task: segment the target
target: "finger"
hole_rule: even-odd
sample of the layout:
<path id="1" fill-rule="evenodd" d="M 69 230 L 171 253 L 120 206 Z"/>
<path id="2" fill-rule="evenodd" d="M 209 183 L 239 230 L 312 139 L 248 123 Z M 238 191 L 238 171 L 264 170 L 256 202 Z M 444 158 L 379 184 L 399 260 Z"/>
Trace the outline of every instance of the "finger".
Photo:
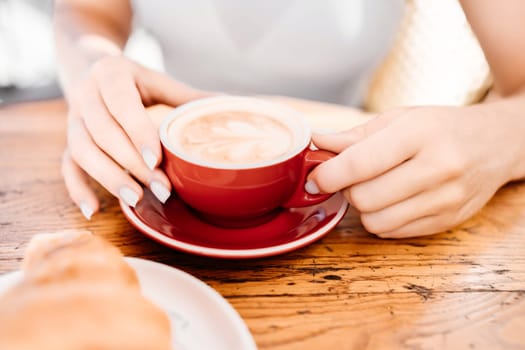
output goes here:
<path id="1" fill-rule="evenodd" d="M 143 192 L 141 186 L 136 182 L 121 168 L 117 164 L 98 148 L 89 135 L 85 127 L 82 119 L 77 118 L 70 121 L 69 125 L 68 139 L 68 143 L 72 159 L 89 175 L 115 196 L 120 198 L 128 205 L 134 207 L 142 196 Z"/>
<path id="2" fill-rule="evenodd" d="M 97 88 L 108 111 L 120 125 L 143 158 L 148 167 L 152 169 L 158 165 L 161 159 L 161 153 L 160 140 L 157 131 L 146 112 L 132 74 L 129 72 L 130 66 L 124 67 L 116 65 L 110 65 L 110 69 L 102 68 L 95 74 L 96 80 Z"/>
<path id="3" fill-rule="evenodd" d="M 446 212 L 458 211 L 468 199 L 467 194 L 463 188 L 455 182 L 449 182 L 440 187 L 417 195 L 381 210 L 374 212 L 361 214 L 361 219 L 364 226 L 370 233 L 381 234 L 391 232 L 412 222 L 428 216 L 436 216 Z"/>
<path id="4" fill-rule="evenodd" d="M 122 129 L 111 116 L 104 105 L 101 97 L 98 93 L 94 82 L 88 82 L 85 89 L 82 101 L 82 112 L 86 126 L 96 144 L 117 163 L 122 167 L 127 170 L 136 178 L 144 184 L 153 184 L 155 189 L 154 193 L 161 202 L 165 202 L 171 191 L 171 185 L 165 174 L 161 171 L 156 169 L 155 171 L 150 170 L 133 146 L 131 142 Z"/>
<path id="5" fill-rule="evenodd" d="M 322 133 L 314 132 L 312 135 L 312 142 L 317 148 L 329 151 L 336 153 L 340 153 L 351 145 L 357 142 L 362 139 L 365 132 L 365 125 L 361 125 L 346 131 L 335 133 Z"/>
<path id="6" fill-rule="evenodd" d="M 400 109 L 396 109 L 380 114 L 371 120 L 365 123 L 355 127 L 349 130 L 338 133 L 314 133 L 312 136 L 312 140 L 316 147 L 336 153 L 340 153 L 351 145 L 360 141 L 385 127 L 393 120 L 401 114 L 405 113 L 406 109 Z"/>
<path id="7" fill-rule="evenodd" d="M 162 203 L 165 203 L 170 196 L 172 188 L 171 184 L 165 173 L 159 170 L 160 169 L 155 169 L 148 182 L 148 186 L 157 199 Z"/>
<path id="8" fill-rule="evenodd" d="M 93 190 L 90 188 L 87 175 L 73 160 L 67 148 L 63 154 L 61 169 L 65 184 L 70 197 L 73 201 L 80 209 L 82 213 L 87 220 L 90 220 L 92 215 L 98 211 L 99 207 L 99 203 Z"/>
<path id="9" fill-rule="evenodd" d="M 171 106 L 176 106 L 200 98 L 212 96 L 216 93 L 199 90 L 177 81 L 165 74 L 164 74 L 138 65 L 135 77 L 141 96 L 149 103 L 147 104 L 159 103 L 167 104 Z"/>
<path id="10" fill-rule="evenodd" d="M 332 193 L 361 182 L 374 178 L 399 165 L 412 157 L 418 152 L 421 141 L 421 136 L 416 129 L 406 125 L 404 121 L 397 120 L 359 142 L 352 145 L 338 155 L 317 166 L 308 177 L 309 184 L 314 183 L 321 193 Z"/>
<path id="11" fill-rule="evenodd" d="M 348 196 L 351 200 L 354 206 L 363 212 L 373 212 L 390 206 L 423 192 L 433 186 L 440 185 L 450 177 L 449 173 L 436 171 L 434 166 L 429 162 L 420 161 L 417 156 L 412 159 L 407 161 L 379 176 L 370 180 L 351 186 L 348 190 Z"/>
<path id="12" fill-rule="evenodd" d="M 411 222 L 399 228 L 389 232 L 378 234 L 379 237 L 387 239 L 397 239 L 414 237 L 430 235 L 446 231 L 447 230 L 456 225 L 450 218 L 450 215 L 445 214 L 443 215 L 437 215 L 424 217 Z"/>

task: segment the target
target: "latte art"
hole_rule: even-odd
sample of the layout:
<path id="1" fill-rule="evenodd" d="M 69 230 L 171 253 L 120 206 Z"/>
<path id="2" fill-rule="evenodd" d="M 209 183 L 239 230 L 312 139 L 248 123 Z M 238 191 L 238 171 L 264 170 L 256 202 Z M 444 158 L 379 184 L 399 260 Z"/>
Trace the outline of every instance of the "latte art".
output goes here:
<path id="1" fill-rule="evenodd" d="M 273 118 L 260 114 L 237 111 L 229 111 L 206 115 L 193 120 L 181 128 L 178 142 L 184 152 L 193 157 L 206 161 L 217 163 L 255 163 L 275 159 L 287 153 L 294 147 L 293 134 L 284 124 Z"/>

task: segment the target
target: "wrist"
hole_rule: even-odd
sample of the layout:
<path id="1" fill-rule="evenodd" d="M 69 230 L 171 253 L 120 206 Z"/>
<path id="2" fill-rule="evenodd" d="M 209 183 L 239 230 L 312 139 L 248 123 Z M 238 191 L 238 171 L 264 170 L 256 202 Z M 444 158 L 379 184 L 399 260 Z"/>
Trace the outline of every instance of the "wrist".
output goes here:
<path id="1" fill-rule="evenodd" d="M 491 119 L 487 126 L 496 137 L 500 139 L 499 142 L 495 141 L 494 147 L 498 150 L 500 159 L 504 164 L 501 173 L 504 183 L 525 179 L 525 116 L 521 113 L 525 108 L 525 95 L 519 95 L 497 100 L 498 101 L 470 106 L 482 114 L 484 119 Z"/>
<path id="2" fill-rule="evenodd" d="M 522 142 L 521 149 L 518 153 L 517 151 L 515 156 L 516 162 L 508 182 L 512 181 L 525 180 L 525 142 Z M 523 138 L 525 139 L 525 134 L 523 134 Z"/>
<path id="3" fill-rule="evenodd" d="M 85 61 L 85 67 L 84 74 L 98 61 L 109 56 L 120 56 L 124 54 L 122 48 L 108 38 L 102 36 L 91 34 L 86 34 L 78 38 L 76 45 L 78 51 L 83 53 Z"/>
<path id="4" fill-rule="evenodd" d="M 107 38 L 103 36 L 92 34 L 85 34 L 78 38 L 77 43 L 77 48 L 89 54 L 100 57 L 106 56 L 110 56 L 121 55 L 123 52 L 122 48 L 120 47 L 114 42 Z"/>
<path id="5" fill-rule="evenodd" d="M 101 35 L 89 34 L 85 34 L 78 37 L 69 43 L 65 39 L 60 37 L 57 43 L 59 64 L 59 74 L 60 82 L 66 98 L 66 100 L 70 101 L 74 90 L 80 81 L 82 81 L 96 62 L 108 56 L 118 56 L 123 54 L 122 48 L 113 41 Z"/>

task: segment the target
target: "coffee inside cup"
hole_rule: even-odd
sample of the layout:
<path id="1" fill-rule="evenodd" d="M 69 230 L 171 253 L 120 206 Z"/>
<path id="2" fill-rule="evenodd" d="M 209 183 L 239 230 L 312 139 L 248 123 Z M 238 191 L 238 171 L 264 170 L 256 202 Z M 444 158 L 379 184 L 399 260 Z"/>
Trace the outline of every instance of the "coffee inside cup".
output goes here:
<path id="1" fill-rule="evenodd" d="M 257 111 L 247 108 L 220 108 L 214 109 L 209 107 L 202 109 L 194 109 L 187 113 L 183 113 L 173 120 L 168 126 L 165 139 L 176 153 L 191 161 L 211 165 L 231 167 L 270 164 L 289 157 L 300 149 L 304 147 L 304 143 L 308 141 L 309 131 L 305 129 L 304 123 L 289 115 L 278 115 L 266 110 Z"/>
<path id="2" fill-rule="evenodd" d="M 200 116 L 178 127 L 170 126 L 168 133 L 169 141 L 184 154 L 202 161 L 215 163 L 238 164 L 257 163 L 276 159 L 290 152 L 294 147 L 294 133 L 285 124 L 274 118 L 261 114 L 243 111 L 222 111 Z"/>

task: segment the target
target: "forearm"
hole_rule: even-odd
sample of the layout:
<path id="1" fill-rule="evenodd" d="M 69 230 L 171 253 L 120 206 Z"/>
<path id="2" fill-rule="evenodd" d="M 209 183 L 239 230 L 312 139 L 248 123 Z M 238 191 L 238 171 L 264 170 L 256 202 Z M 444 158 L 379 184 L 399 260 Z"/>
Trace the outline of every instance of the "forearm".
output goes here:
<path id="1" fill-rule="evenodd" d="M 505 140 L 502 157 L 510 155 L 511 167 L 508 180 L 525 179 L 525 27 L 521 24 L 525 13 L 525 2 L 518 0 L 507 0 L 503 2 L 499 2 L 488 0 L 460 0 L 468 20 L 478 39 L 490 66 L 494 82 L 493 89 L 484 103 L 468 107 L 478 112 L 486 119 L 496 120 L 497 124 L 492 125 L 491 131 Z"/>
<path id="2" fill-rule="evenodd" d="M 76 81 L 84 76 L 95 61 L 102 57 L 109 55 L 117 55 L 121 53 L 129 35 L 131 26 L 131 12 L 128 1 L 115 1 L 102 5 L 93 5 L 88 1 L 75 1 L 57 1 L 55 6 L 54 23 L 55 41 L 60 81 L 67 100 L 71 98 L 71 90 Z M 121 15 L 118 19 L 109 14 L 118 9 Z"/>
<path id="3" fill-rule="evenodd" d="M 484 116 L 488 119 L 497 120 L 493 127 L 494 134 L 505 139 L 506 148 L 501 156 L 510 156 L 511 161 L 509 165 L 509 169 L 506 169 L 508 176 L 508 181 L 522 180 L 525 179 L 525 90 L 521 88 L 521 92 L 506 97 L 502 97 L 498 94 L 494 93 L 491 98 L 482 103 L 466 107 L 464 107 Z"/>
<path id="4" fill-rule="evenodd" d="M 501 2 L 489 0 L 461 0 L 465 14 L 472 28 L 478 39 L 490 66 L 494 81 L 494 90 L 497 95 L 504 96 L 509 96 L 516 93 L 525 87 L 525 28 L 522 24 L 525 13 L 525 2 L 521 0 L 506 0 Z"/>

